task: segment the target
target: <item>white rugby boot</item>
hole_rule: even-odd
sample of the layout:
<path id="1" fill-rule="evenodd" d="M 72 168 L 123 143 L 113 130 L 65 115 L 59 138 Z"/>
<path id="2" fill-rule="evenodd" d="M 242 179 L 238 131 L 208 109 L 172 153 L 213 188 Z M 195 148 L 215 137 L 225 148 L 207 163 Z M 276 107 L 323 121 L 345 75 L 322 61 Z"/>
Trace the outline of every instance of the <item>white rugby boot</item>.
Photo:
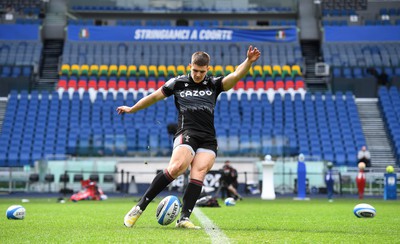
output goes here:
<path id="1" fill-rule="evenodd" d="M 127 227 L 132 227 L 136 222 L 141 215 L 143 211 L 141 210 L 139 206 L 135 206 L 125 215 L 124 220 L 124 225 Z"/>

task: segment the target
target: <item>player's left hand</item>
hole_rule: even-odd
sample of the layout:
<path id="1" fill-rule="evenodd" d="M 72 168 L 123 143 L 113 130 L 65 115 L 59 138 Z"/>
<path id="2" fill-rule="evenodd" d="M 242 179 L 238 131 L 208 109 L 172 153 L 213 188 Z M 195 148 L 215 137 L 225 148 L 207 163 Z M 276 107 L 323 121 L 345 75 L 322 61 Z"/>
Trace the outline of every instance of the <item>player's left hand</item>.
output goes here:
<path id="1" fill-rule="evenodd" d="M 257 61 L 261 54 L 261 53 L 257 48 L 250 45 L 248 50 L 247 53 L 247 57 L 250 62 L 254 62 Z"/>

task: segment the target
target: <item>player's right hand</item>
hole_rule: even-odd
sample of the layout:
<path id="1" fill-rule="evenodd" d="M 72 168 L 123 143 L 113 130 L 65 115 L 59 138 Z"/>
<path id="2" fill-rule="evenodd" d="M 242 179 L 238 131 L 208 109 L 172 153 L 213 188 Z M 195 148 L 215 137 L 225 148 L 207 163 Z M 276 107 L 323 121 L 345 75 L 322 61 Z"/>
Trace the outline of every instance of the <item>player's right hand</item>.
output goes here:
<path id="1" fill-rule="evenodd" d="M 116 110 L 118 113 L 119 114 L 127 113 L 131 113 L 131 107 L 125 106 L 121 106 L 116 109 Z"/>
<path id="2" fill-rule="evenodd" d="M 257 61 L 260 56 L 261 56 L 261 52 L 256 48 L 258 47 L 254 47 L 250 45 L 247 52 L 247 56 L 250 61 L 253 62 Z"/>

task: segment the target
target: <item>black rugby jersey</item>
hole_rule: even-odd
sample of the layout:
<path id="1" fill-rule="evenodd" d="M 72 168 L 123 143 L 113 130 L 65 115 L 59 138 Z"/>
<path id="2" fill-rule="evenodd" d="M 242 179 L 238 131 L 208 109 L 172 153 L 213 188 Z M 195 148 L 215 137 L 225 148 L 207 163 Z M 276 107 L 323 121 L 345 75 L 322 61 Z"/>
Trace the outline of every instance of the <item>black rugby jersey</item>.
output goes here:
<path id="1" fill-rule="evenodd" d="M 178 126 L 177 135 L 186 130 L 195 131 L 201 134 L 215 136 L 214 119 L 214 110 L 217 98 L 222 91 L 222 81 L 223 77 L 206 76 L 204 80 L 199 83 L 195 83 L 193 79 L 188 75 L 182 75 L 168 80 L 162 88 L 163 95 L 168 96 L 174 95 L 176 108 L 178 109 Z"/>

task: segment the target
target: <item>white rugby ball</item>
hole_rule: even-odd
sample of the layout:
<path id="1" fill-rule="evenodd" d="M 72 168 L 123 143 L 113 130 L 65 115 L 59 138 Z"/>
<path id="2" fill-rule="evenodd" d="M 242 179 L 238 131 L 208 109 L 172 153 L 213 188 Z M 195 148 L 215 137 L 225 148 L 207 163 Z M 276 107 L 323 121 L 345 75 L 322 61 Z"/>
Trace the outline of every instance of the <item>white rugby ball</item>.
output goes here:
<path id="1" fill-rule="evenodd" d="M 374 207 L 370 205 L 365 203 L 360 203 L 362 204 L 358 204 L 354 207 L 353 212 L 358 218 L 371 218 L 375 217 L 376 213 L 376 211 Z"/>
<path id="2" fill-rule="evenodd" d="M 20 205 L 13 205 L 9 207 L 6 212 L 6 216 L 8 219 L 17 220 L 21 220 L 25 218 L 25 214 L 26 212 L 25 208 Z"/>
<path id="3" fill-rule="evenodd" d="M 234 198 L 230 197 L 228 198 L 226 198 L 224 202 L 226 206 L 235 206 L 236 204 L 236 200 L 235 202 Z"/>
<path id="4" fill-rule="evenodd" d="M 168 225 L 174 221 L 180 213 L 181 205 L 180 200 L 175 196 L 171 195 L 166 197 L 159 203 L 159 204 L 157 208 L 156 215 L 157 220 L 160 225 Z"/>

